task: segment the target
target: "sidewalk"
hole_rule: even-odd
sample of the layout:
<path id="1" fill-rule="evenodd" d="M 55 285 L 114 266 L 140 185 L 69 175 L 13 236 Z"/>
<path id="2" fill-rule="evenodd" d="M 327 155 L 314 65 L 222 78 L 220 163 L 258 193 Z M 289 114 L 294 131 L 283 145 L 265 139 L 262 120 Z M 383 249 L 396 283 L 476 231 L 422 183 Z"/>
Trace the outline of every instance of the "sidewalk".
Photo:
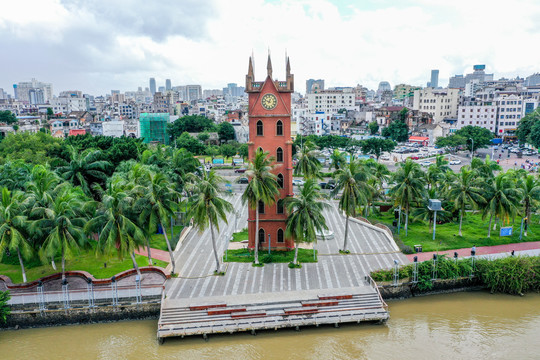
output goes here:
<path id="1" fill-rule="evenodd" d="M 540 241 L 536 242 L 529 242 L 508 244 L 492 246 L 476 247 L 476 256 L 506 253 L 510 254 L 514 250 L 517 255 L 534 254 L 529 250 L 536 250 L 540 249 Z M 471 248 L 464 248 L 460 249 L 439 251 L 439 255 L 445 254 L 449 257 L 453 257 L 455 252 L 457 252 L 459 257 L 467 257 L 471 256 Z M 406 255 L 410 261 L 414 261 L 414 256 L 418 256 L 418 261 L 423 261 L 432 259 L 434 254 L 438 252 L 423 252 L 419 253 Z"/>
<path id="2" fill-rule="evenodd" d="M 151 255 L 152 259 L 155 259 L 170 263 L 170 256 L 168 252 L 169 251 L 159 250 L 161 249 L 150 248 L 151 250 Z M 147 248 L 145 247 L 140 247 L 139 249 L 135 250 L 135 254 L 147 257 L 148 255 Z"/>

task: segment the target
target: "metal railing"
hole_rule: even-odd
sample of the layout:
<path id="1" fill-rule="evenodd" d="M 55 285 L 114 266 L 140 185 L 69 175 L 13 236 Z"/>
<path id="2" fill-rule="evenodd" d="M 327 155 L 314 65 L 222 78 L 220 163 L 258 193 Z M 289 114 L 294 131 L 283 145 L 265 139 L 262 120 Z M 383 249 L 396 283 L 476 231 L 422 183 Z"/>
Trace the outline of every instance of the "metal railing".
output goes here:
<path id="1" fill-rule="evenodd" d="M 366 280 L 367 280 L 369 285 L 375 289 L 380 300 L 385 310 L 388 311 L 388 306 L 387 304 L 382 297 L 382 296 L 375 281 L 374 281 L 370 275 L 366 275 Z"/>

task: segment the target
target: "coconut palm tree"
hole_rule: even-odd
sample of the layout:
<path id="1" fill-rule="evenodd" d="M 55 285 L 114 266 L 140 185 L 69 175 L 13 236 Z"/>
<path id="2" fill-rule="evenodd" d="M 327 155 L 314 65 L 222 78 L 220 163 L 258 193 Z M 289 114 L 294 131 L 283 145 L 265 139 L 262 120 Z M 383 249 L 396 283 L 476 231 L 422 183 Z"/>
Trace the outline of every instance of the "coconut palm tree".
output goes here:
<path id="1" fill-rule="evenodd" d="M 477 208 L 479 204 L 483 204 L 487 200 L 481 195 L 484 191 L 481 186 L 482 184 L 481 179 L 479 179 L 475 171 L 471 170 L 468 166 L 463 166 L 455 178 L 454 182 L 451 184 L 446 197 L 453 202 L 454 209 L 459 211 L 460 215 L 459 228 L 458 236 L 462 236 L 462 222 L 464 213 L 467 206 L 472 206 L 473 208 Z"/>
<path id="2" fill-rule="evenodd" d="M 186 178 L 187 174 L 195 172 L 200 165 L 200 163 L 190 152 L 183 148 L 179 149 L 175 149 L 170 159 L 170 166 L 172 166 L 172 170 L 176 176 L 174 179 L 177 185 L 178 191 L 182 191 Z"/>
<path id="3" fill-rule="evenodd" d="M 82 152 L 72 146 L 68 146 L 71 160 L 68 165 L 60 167 L 56 170 L 61 177 L 69 181 L 75 186 L 80 186 L 86 195 L 90 197 L 94 195 L 91 189 L 93 183 L 104 183 L 107 178 L 107 172 L 110 168 L 111 165 L 108 161 L 100 160 L 101 156 L 101 151 L 99 150 L 88 149 Z"/>
<path id="4" fill-rule="evenodd" d="M 303 175 L 305 179 L 310 178 L 315 178 L 319 177 L 319 172 L 322 166 L 322 165 L 318 159 L 319 153 L 317 146 L 310 141 L 306 141 L 303 146 L 297 148 L 297 155 L 298 161 L 294 170 L 294 175 Z"/>
<path id="5" fill-rule="evenodd" d="M 242 196 L 243 204 L 247 203 L 250 208 L 256 211 L 255 251 L 254 258 L 255 264 L 259 264 L 258 254 L 259 246 L 258 236 L 259 224 L 259 203 L 261 202 L 266 206 L 270 206 L 274 204 L 279 194 L 279 190 L 276 175 L 272 173 L 274 166 L 274 158 L 269 156 L 269 152 L 263 152 L 258 150 L 255 154 L 253 160 L 249 162 L 245 173 L 250 180 Z"/>
<path id="6" fill-rule="evenodd" d="M 156 232 L 159 224 L 162 227 L 170 256 L 172 269 L 172 273 L 175 274 L 175 265 L 173 253 L 166 229 L 169 223 L 169 220 L 173 215 L 177 208 L 177 201 L 179 194 L 173 188 L 173 186 L 163 173 L 159 173 L 147 172 L 145 185 L 136 187 L 133 191 L 141 193 L 141 198 L 137 203 L 136 207 L 140 206 L 141 210 L 139 217 L 139 224 L 146 224 L 148 233 L 152 234 Z M 147 243 L 148 251 L 148 255 L 151 263 L 150 247 Z"/>
<path id="7" fill-rule="evenodd" d="M 316 241 L 316 233 L 327 229 L 326 221 L 322 213 L 323 209 L 329 205 L 321 201 L 320 187 L 315 183 L 314 179 L 307 179 L 299 195 L 295 197 L 289 197 L 286 201 L 286 207 L 288 215 L 285 236 L 294 238 L 295 244 L 295 253 L 293 263 L 298 265 L 298 250 L 299 244 L 305 242 L 310 243 Z"/>
<path id="8" fill-rule="evenodd" d="M 31 215 L 40 218 L 40 220 L 35 220 L 32 225 L 32 229 L 39 233 L 47 230 L 48 234 L 39 252 L 40 258 L 45 262 L 60 252 L 62 260 L 62 280 L 65 280 L 65 259 L 70 258 L 81 248 L 85 245 L 87 239 L 83 229 L 87 220 L 85 208 L 90 204 L 85 204 L 86 198 L 80 188 L 65 187 L 62 191 L 57 194 L 51 203 L 44 207 L 40 206 L 32 208 Z"/>
<path id="9" fill-rule="evenodd" d="M 373 190 L 367 182 L 370 176 L 369 172 L 362 162 L 357 159 L 351 158 L 350 163 L 335 172 L 334 177 L 336 181 L 336 186 L 330 195 L 337 196 L 341 192 L 339 207 L 345 214 L 346 218 L 343 251 L 347 251 L 348 229 L 349 216 L 356 216 L 358 207 L 362 205 L 367 206 L 368 202 Z"/>
<path id="10" fill-rule="evenodd" d="M 233 205 L 221 197 L 225 194 L 221 187 L 224 182 L 223 178 L 217 175 L 213 168 L 208 172 L 202 172 L 201 175 L 191 174 L 188 176 L 189 184 L 185 185 L 193 195 L 190 199 L 189 213 L 193 220 L 194 225 L 198 227 L 201 233 L 209 226 L 211 235 L 213 250 L 216 262 L 216 274 L 220 274 L 220 265 L 215 236 L 214 231 L 214 227 L 219 233 L 219 221 L 221 220 L 227 223 L 227 214 L 233 210 Z"/>
<path id="11" fill-rule="evenodd" d="M 339 149 L 334 149 L 334 150 L 330 156 L 330 164 L 329 168 L 331 171 L 333 167 L 336 170 L 340 169 L 342 166 L 346 165 L 347 162 L 346 158 L 345 153 L 338 150 Z"/>
<path id="12" fill-rule="evenodd" d="M 499 171 L 503 168 L 495 161 L 491 160 L 488 154 L 483 162 L 480 158 L 473 158 L 471 161 L 471 167 L 478 175 L 483 177 L 487 180 L 493 179 L 495 171 Z"/>
<path id="13" fill-rule="evenodd" d="M 484 196 L 487 202 L 483 206 L 483 215 L 484 219 L 489 214 L 488 239 L 490 236 L 493 217 L 504 220 L 503 222 L 516 215 L 518 211 L 518 206 L 522 198 L 522 192 L 516 187 L 516 183 L 509 174 L 501 173 L 494 178 L 492 183 L 487 188 L 484 184 Z"/>
<path id="14" fill-rule="evenodd" d="M 395 185 L 390 189 L 389 193 L 395 200 L 395 205 L 400 206 L 405 212 L 405 227 L 406 237 L 408 234 L 408 223 L 409 213 L 412 205 L 421 201 L 424 197 L 426 193 L 425 182 L 425 177 L 421 169 L 419 164 L 407 159 L 404 164 L 403 162 L 394 174 L 393 179 Z"/>
<path id="15" fill-rule="evenodd" d="M 539 204 L 540 198 L 540 181 L 533 175 L 529 174 L 525 174 L 517 179 L 517 188 L 521 191 L 523 208 L 523 215 L 527 220 L 524 225 L 524 235 L 527 236 L 527 232 L 528 224 L 531 220 L 531 208 Z"/>
<path id="16" fill-rule="evenodd" d="M 131 219 L 134 217 L 133 207 L 135 200 L 131 193 L 130 188 L 126 185 L 126 181 L 120 178 L 112 178 L 105 191 L 97 187 L 99 195 L 102 200 L 98 205 L 97 215 L 88 221 L 84 228 L 87 233 L 99 233 L 97 249 L 98 253 L 115 254 L 122 260 L 127 254 L 131 257 L 134 267 L 140 277 L 141 274 L 136 260 L 134 251 L 145 243 L 145 237 L 143 232 L 136 222 Z"/>
<path id="17" fill-rule="evenodd" d="M 23 259 L 27 259 L 31 257 L 32 253 L 32 249 L 24 234 L 28 226 L 27 217 L 24 215 L 28 204 L 23 192 L 19 191 L 10 192 L 7 187 L 2 187 L 0 191 L 0 256 L 0 261 L 5 253 L 6 248 L 17 253 L 21 268 L 23 281 L 25 284 L 27 281 Z"/>
<path id="18" fill-rule="evenodd" d="M 437 155 L 435 162 L 430 165 L 425 173 L 426 177 L 426 180 L 429 190 L 438 184 L 444 184 L 446 179 L 445 180 L 445 176 L 448 172 L 452 172 L 449 166 L 449 161 L 442 155 Z"/>
<path id="19" fill-rule="evenodd" d="M 380 199 L 384 201 L 386 197 L 384 186 L 385 183 L 388 183 L 391 177 L 391 173 L 388 169 L 386 165 L 378 162 L 372 159 L 370 159 L 364 162 L 367 169 L 371 175 L 369 181 L 373 189 L 373 199 Z"/>

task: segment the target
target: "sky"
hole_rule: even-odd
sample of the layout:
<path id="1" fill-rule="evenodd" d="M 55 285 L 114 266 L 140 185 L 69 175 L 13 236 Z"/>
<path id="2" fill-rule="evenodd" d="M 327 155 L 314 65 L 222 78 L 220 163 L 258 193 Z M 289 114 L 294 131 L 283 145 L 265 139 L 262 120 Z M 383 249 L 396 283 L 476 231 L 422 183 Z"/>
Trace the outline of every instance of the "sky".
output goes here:
<path id="1" fill-rule="evenodd" d="M 285 55 L 289 55 L 296 90 L 304 94 L 306 78 L 324 79 L 326 87 L 362 85 L 376 90 L 379 81 L 389 81 L 392 86 L 401 83 L 423 86 L 429 81 L 431 69 L 440 69 L 439 85 L 445 86 L 452 75 L 470 73 L 474 64 L 486 64 L 486 73 L 495 73 L 495 77 L 525 77 L 540 70 L 540 0 L 495 1 L 491 0 L 342 0 L 33 0 L 0 0 L 0 87 L 12 95 L 12 84 L 33 78 L 53 84 L 54 94 L 67 90 L 77 90 L 96 95 L 109 93 L 113 89 L 128 91 L 147 86 L 150 77 L 155 77 L 159 87 L 165 85 L 165 79 L 170 78 L 173 85 L 201 84 L 204 89 L 221 89 L 231 82 L 243 87 L 250 57 L 254 53 L 256 80 L 264 80 L 268 51 L 272 57 L 274 78 L 285 79 Z"/>

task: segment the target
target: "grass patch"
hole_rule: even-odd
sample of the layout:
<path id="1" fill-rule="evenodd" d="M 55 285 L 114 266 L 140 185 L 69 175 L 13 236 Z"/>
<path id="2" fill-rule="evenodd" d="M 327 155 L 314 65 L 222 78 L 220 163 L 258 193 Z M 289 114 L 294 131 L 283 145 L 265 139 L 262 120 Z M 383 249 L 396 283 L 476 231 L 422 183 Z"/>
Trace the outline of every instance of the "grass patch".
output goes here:
<path id="1" fill-rule="evenodd" d="M 248 230 L 247 228 L 243 228 L 240 232 L 236 232 L 232 234 L 232 237 L 231 242 L 238 242 L 246 240 L 248 240 Z"/>
<path id="2" fill-rule="evenodd" d="M 293 261 L 294 257 L 294 250 L 289 251 L 275 251 L 270 254 L 260 251 L 259 254 L 259 259 L 260 263 L 289 263 Z M 254 252 L 247 249 L 237 249 L 233 250 L 227 250 L 227 256 L 222 258 L 224 262 L 238 262 L 247 263 L 254 262 Z M 315 250 L 316 255 L 314 260 L 313 250 L 309 249 L 298 249 L 298 261 L 302 263 L 310 263 L 317 262 L 318 252 Z"/>
<path id="3" fill-rule="evenodd" d="M 164 234 L 153 234 L 150 239 L 150 247 L 153 248 L 168 251 L 168 250 Z M 179 239 L 181 232 L 183 229 L 183 225 L 174 226 L 174 239 L 171 239 L 171 230 L 169 226 L 167 230 L 167 235 L 171 244 L 172 251 L 174 250 Z"/>
<path id="4" fill-rule="evenodd" d="M 71 259 L 66 259 L 66 270 L 75 270 L 86 271 L 92 274 L 96 279 L 108 278 L 122 271 L 130 269 L 133 267 L 130 256 L 121 261 L 115 257 L 97 256 L 91 251 L 83 252 L 75 256 Z M 55 259 L 57 270 L 53 269 L 50 263 L 44 265 L 39 260 L 35 259 L 24 262 L 28 281 L 32 281 L 48 275 L 61 272 L 61 258 Z M 0 274 L 9 276 L 14 283 L 22 283 L 22 278 L 21 269 L 16 254 L 9 257 L 5 256 L 0 264 Z M 148 266 L 148 257 L 136 255 L 136 261 L 139 266 Z M 164 268 L 169 264 L 159 260 L 153 259 L 153 264 Z M 107 265 L 105 269 L 105 262 Z"/>
<path id="5" fill-rule="evenodd" d="M 463 236 L 458 236 L 459 228 L 459 222 L 451 222 L 443 224 L 437 224 L 436 229 L 436 238 L 434 242 L 432 233 L 433 225 L 420 221 L 413 223 L 409 222 L 409 227 L 408 236 L 405 236 L 404 224 L 402 219 L 400 234 L 397 234 L 397 228 L 392 225 L 394 218 L 393 211 L 369 216 L 368 219 L 373 223 L 381 223 L 388 226 L 392 230 L 397 243 L 401 242 L 407 247 L 412 247 L 417 244 L 422 245 L 424 251 L 428 251 L 447 250 L 472 247 L 473 245 L 480 246 L 490 246 L 520 242 L 519 237 L 520 232 L 521 218 L 516 218 L 514 223 L 507 226 L 513 226 L 513 236 L 499 237 L 500 223 L 497 224 L 497 229 L 491 231 L 491 237 L 487 238 L 489 218 L 482 220 L 481 214 L 475 213 L 467 213 L 463 219 L 462 232 Z M 528 236 L 523 236 L 521 242 L 540 241 L 540 231 L 539 216 L 533 214 L 532 220 L 529 224 Z"/>

